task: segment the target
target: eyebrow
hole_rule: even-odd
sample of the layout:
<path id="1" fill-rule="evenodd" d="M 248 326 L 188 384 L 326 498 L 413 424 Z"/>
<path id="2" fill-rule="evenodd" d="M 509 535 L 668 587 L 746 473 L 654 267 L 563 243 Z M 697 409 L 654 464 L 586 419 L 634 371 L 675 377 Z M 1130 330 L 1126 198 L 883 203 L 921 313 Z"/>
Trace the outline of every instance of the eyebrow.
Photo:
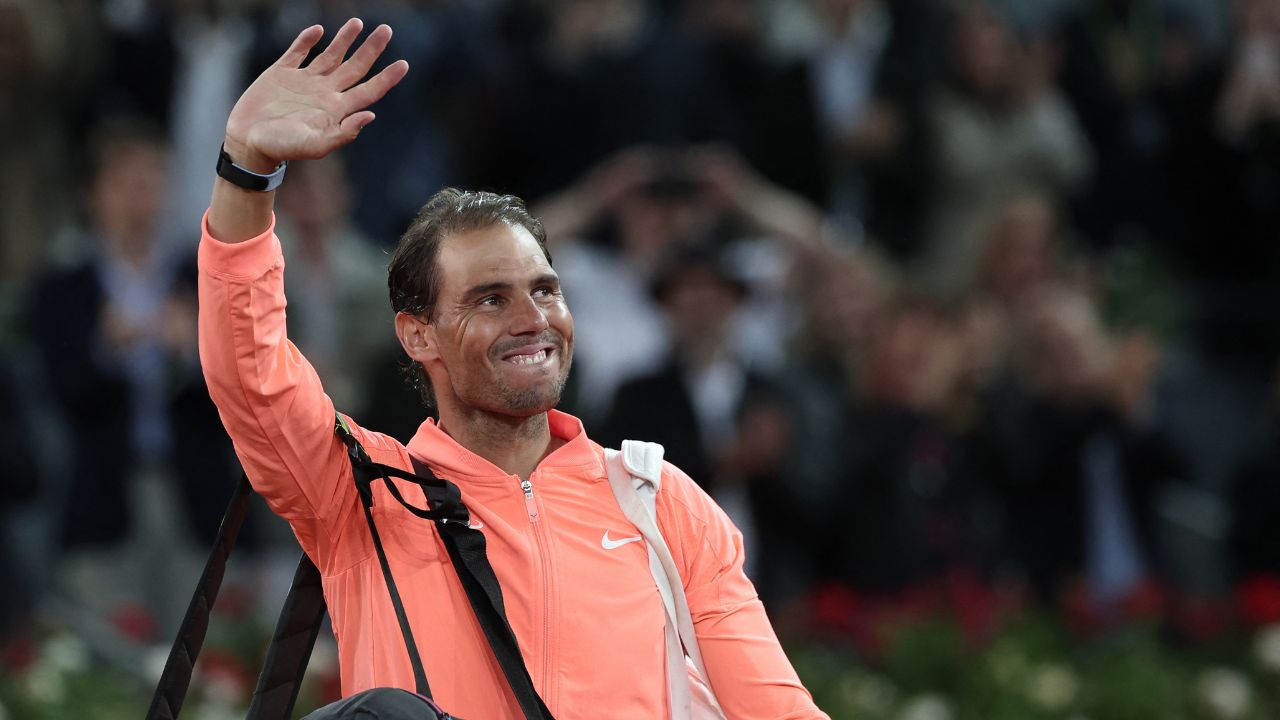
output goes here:
<path id="1" fill-rule="evenodd" d="M 463 293 L 463 298 L 468 300 L 495 292 L 510 291 L 515 287 L 512 283 L 504 281 L 496 281 L 473 286 Z M 531 286 L 548 285 L 559 287 L 560 281 L 558 275 L 551 273 L 545 273 L 533 278 Z"/>
<path id="2" fill-rule="evenodd" d="M 468 299 L 498 291 L 509 291 L 513 287 L 511 283 L 505 282 L 492 282 L 474 286 L 463 293 L 463 299 Z"/>

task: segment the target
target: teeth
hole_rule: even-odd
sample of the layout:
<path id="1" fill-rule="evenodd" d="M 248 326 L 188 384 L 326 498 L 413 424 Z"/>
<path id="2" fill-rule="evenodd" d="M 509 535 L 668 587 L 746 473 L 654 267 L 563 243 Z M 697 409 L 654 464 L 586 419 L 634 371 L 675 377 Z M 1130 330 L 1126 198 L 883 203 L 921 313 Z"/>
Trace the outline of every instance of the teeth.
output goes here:
<path id="1" fill-rule="evenodd" d="M 518 365 L 530 365 L 542 362 L 547 358 L 547 354 L 545 350 L 541 350 L 536 353 L 529 355 L 517 356 L 510 361 Z"/>

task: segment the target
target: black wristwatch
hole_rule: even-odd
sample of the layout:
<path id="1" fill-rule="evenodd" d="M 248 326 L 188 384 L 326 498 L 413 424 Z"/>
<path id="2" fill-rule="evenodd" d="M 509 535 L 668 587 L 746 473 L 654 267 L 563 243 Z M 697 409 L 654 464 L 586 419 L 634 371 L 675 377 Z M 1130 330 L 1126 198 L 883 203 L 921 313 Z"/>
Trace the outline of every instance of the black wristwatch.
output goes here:
<path id="1" fill-rule="evenodd" d="M 282 182 L 285 174 L 287 163 L 283 162 L 273 171 L 268 174 L 262 174 L 251 171 L 234 163 L 223 145 L 220 149 L 219 157 L 216 167 L 217 175 L 237 186 L 251 191 L 264 192 L 272 191 L 278 188 Z"/>

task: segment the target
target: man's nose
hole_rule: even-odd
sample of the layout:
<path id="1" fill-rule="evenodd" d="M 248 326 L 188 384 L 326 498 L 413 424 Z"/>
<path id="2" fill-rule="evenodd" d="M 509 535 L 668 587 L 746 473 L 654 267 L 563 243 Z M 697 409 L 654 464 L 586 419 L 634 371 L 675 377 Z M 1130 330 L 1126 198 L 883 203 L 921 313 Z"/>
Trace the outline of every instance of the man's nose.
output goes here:
<path id="1" fill-rule="evenodd" d="M 546 329 L 549 325 L 544 308 L 537 303 L 534 298 L 526 295 L 513 306 L 510 333 L 514 335 L 537 333 Z"/>

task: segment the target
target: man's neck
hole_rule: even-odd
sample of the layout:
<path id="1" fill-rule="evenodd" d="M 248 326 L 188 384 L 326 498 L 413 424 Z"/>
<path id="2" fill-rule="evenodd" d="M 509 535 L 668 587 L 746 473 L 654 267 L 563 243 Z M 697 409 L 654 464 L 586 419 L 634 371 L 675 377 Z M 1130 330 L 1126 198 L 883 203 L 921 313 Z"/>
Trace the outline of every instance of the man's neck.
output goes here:
<path id="1" fill-rule="evenodd" d="M 508 473 L 527 479 L 542 459 L 564 443 L 563 439 L 553 436 L 550 431 L 547 412 L 523 418 L 498 415 L 474 409 L 447 409 L 441 406 L 439 427 L 462 446 Z"/>

